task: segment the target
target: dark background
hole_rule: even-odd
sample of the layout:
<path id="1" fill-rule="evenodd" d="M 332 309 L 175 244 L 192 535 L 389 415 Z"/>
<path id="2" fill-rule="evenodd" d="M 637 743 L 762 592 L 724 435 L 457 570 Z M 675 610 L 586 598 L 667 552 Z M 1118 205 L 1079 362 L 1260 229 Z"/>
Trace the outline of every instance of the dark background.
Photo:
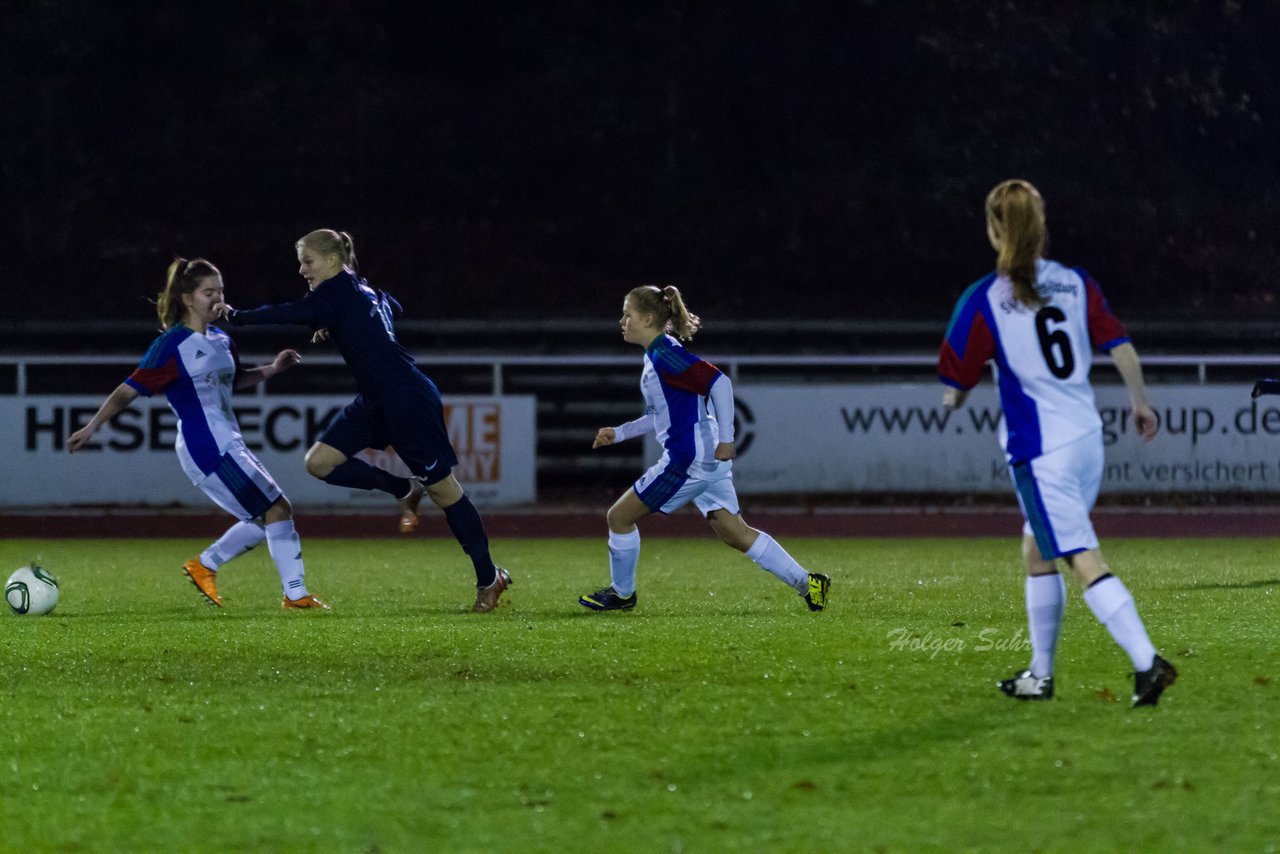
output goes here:
<path id="1" fill-rule="evenodd" d="M 224 269 L 230 303 L 247 306 L 301 295 L 292 243 L 316 226 L 350 230 L 366 276 L 401 299 L 413 319 L 615 319 L 625 290 L 644 282 L 679 283 L 693 308 L 709 319 L 927 320 L 944 326 L 954 298 L 993 264 L 980 216 L 984 194 L 998 180 L 1017 175 L 1037 183 L 1048 201 L 1052 257 L 1092 271 L 1123 318 L 1140 321 L 1280 321 L 1273 288 L 1280 234 L 1280 5 L 1275 2 L 955 2 L 951 0 L 850 0 L 846 2 L 553 2 L 412 8 L 384 2 L 6 3 L 2 19 L 3 199 L 9 255 L 1 316 L 11 331 L 30 321 L 145 318 L 172 255 L 205 255 Z"/>

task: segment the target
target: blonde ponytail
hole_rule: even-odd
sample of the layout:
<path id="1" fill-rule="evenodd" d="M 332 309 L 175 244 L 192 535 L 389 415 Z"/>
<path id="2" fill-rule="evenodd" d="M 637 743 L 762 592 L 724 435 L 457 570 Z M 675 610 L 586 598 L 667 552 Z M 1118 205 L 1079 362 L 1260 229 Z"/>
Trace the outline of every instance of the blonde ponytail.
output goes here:
<path id="1" fill-rule="evenodd" d="M 355 252 L 353 239 L 349 233 L 336 231 L 331 229 L 319 229 L 311 232 L 299 239 L 295 244 L 296 249 L 308 248 L 316 252 L 323 257 L 334 255 L 338 256 L 343 266 L 349 268 L 353 271 L 358 272 L 358 263 Z"/>
<path id="2" fill-rule="evenodd" d="M 1037 261 L 1043 254 L 1047 238 L 1047 231 L 1043 200 L 1037 189 L 1027 181 L 1012 178 L 999 184 L 987 196 L 985 207 L 988 226 L 997 243 L 997 272 L 1011 279 L 1015 299 L 1029 308 L 1036 309 L 1045 303 L 1036 286 Z"/>
<path id="3" fill-rule="evenodd" d="M 653 316 L 657 327 L 672 334 L 681 341 L 690 341 L 701 326 L 701 321 L 698 316 L 689 311 L 678 288 L 673 285 L 663 286 L 645 285 L 636 288 L 627 294 L 627 298 L 640 314 L 648 314 Z"/>

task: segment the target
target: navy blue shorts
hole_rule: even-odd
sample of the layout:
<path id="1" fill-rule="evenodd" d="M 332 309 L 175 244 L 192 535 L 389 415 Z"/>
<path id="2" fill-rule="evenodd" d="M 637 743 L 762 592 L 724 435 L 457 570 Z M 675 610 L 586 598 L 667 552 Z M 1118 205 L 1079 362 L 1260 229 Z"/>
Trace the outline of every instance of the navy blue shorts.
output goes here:
<path id="1" fill-rule="evenodd" d="M 317 440 L 336 449 L 349 459 L 365 448 L 382 449 L 391 446 L 413 474 L 430 484 L 446 479 L 458 461 L 448 436 L 440 396 L 434 385 L 429 380 L 424 384 L 415 384 L 398 388 L 395 393 L 375 401 L 361 394 L 336 417 Z"/>

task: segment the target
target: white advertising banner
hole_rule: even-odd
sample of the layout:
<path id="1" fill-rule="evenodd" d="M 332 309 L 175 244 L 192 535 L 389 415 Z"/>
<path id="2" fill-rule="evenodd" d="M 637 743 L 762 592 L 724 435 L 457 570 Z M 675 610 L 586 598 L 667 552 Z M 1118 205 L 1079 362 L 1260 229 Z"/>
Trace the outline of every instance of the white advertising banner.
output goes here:
<path id="1" fill-rule="evenodd" d="M 177 419 L 162 398 L 141 398 L 98 432 L 90 446 L 73 455 L 65 451 L 65 437 L 88 421 L 101 403 L 101 396 L 56 396 L 0 397 L 0 507 L 117 504 L 135 506 L 211 506 L 209 500 L 185 477 L 173 448 Z M 460 461 L 453 472 L 479 507 L 532 503 L 535 499 L 536 405 L 533 396 L 498 396 L 494 397 L 445 397 L 444 410 L 450 438 Z M 240 398 L 234 408 L 246 442 L 295 506 L 386 506 L 386 494 L 331 486 L 306 474 L 303 461 L 305 452 L 332 418 L 352 400 L 349 396 L 273 396 Z M 403 464 L 386 450 L 368 453 L 368 460 L 394 471 Z"/>
<path id="2" fill-rule="evenodd" d="M 937 383 L 817 385 L 736 385 L 739 454 L 734 479 L 741 494 L 812 492 L 903 492 L 984 493 L 1007 492 L 1011 486 L 996 434 L 1001 415 L 995 390 L 988 380 L 973 391 L 963 409 L 948 413 L 940 404 L 942 386 Z M 1129 417 L 1127 392 L 1119 385 L 1097 386 L 1097 404 L 1103 423 L 1106 466 L 1102 491 L 1112 493 L 1219 492 L 1280 492 L 1280 396 L 1249 400 L 1249 385 L 1153 385 L 1149 392 L 1162 429 L 1150 444 L 1135 436 Z"/>

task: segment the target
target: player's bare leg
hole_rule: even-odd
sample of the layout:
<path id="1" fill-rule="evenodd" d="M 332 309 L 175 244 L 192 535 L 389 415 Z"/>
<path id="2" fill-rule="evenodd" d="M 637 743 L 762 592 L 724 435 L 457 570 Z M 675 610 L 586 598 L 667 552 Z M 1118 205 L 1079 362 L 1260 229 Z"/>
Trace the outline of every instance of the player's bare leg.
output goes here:
<path id="1" fill-rule="evenodd" d="M 318 479 L 324 480 L 338 467 L 347 461 L 347 457 L 340 451 L 333 447 L 317 441 L 307 451 L 304 461 L 307 473 Z"/>

